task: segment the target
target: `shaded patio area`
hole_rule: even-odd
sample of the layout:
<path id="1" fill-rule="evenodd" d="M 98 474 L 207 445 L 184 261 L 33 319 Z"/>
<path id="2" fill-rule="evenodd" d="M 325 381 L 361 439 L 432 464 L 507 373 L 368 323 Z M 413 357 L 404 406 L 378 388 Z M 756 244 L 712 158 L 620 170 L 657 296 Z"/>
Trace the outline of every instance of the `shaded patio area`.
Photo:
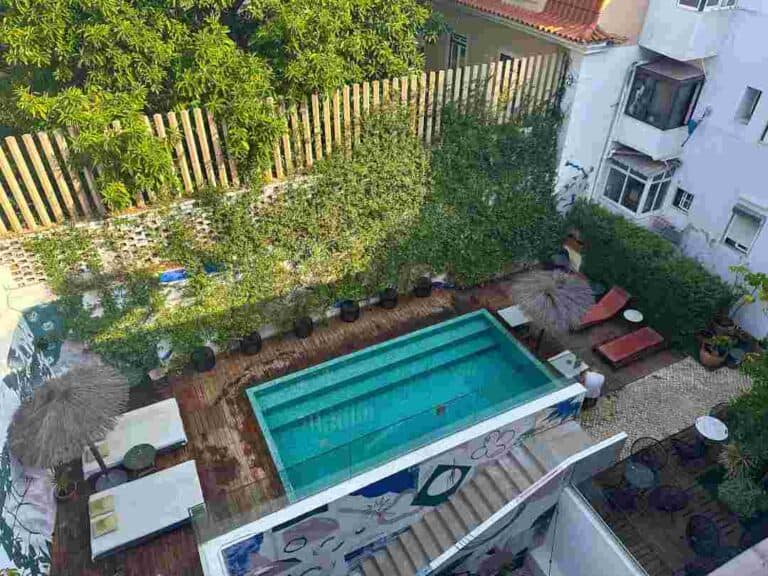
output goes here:
<path id="1" fill-rule="evenodd" d="M 718 462 L 720 445 L 700 445 L 701 439 L 694 427 L 690 427 L 666 438 L 647 452 L 649 458 L 644 458 L 641 451 L 578 485 L 579 490 L 609 527 L 650 576 L 669 576 L 707 574 L 768 535 L 768 517 L 760 517 L 744 522 L 717 498 L 717 484 L 724 471 Z M 639 463 L 641 468 L 656 470 L 654 479 L 639 487 L 635 465 Z M 698 444 L 702 449 L 688 450 Z"/>
<path id="2" fill-rule="evenodd" d="M 310 339 L 301 340 L 288 336 L 267 340 L 258 356 L 245 356 L 236 352 L 219 355 L 214 371 L 200 374 L 188 371 L 153 385 L 143 385 L 132 390 L 130 410 L 174 396 L 178 402 L 189 442 L 184 448 L 158 457 L 158 470 L 192 459 L 196 460 L 203 493 L 210 510 L 226 521 L 238 522 L 240 513 L 262 513 L 283 491 L 268 450 L 244 392 L 245 388 L 407 333 L 480 308 L 494 310 L 514 304 L 514 282 L 513 278 L 466 291 L 435 289 L 430 297 L 422 299 L 404 297 L 394 311 L 373 307 L 363 310 L 360 320 L 349 325 L 335 318 L 317 329 Z M 53 546 L 53 575 L 92 576 L 174 574 L 196 576 L 202 574 L 193 527 L 186 526 L 94 563 L 90 558 L 89 529 L 87 503 L 92 487 L 80 478 L 78 493 L 73 500 L 59 504 Z M 606 339 L 631 331 L 622 321 L 611 321 L 581 333 L 559 335 L 545 334 L 538 356 L 545 359 L 568 348 L 607 377 L 606 384 L 611 391 L 680 359 L 678 354 L 662 351 L 622 369 L 613 370 L 593 354 L 592 347 Z M 81 473 L 79 463 L 73 466 L 77 474 Z"/>

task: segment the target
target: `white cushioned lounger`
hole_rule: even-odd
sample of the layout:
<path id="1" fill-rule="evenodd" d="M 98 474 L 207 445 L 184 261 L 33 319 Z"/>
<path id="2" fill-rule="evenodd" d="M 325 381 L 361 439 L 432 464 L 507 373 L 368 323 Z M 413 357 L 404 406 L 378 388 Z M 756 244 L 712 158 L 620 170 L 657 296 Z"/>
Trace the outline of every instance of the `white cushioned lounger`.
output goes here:
<path id="1" fill-rule="evenodd" d="M 205 502 L 204 500 L 194 459 L 170 468 L 92 495 L 89 499 L 89 503 L 109 495 L 114 497 L 114 513 L 117 518 L 117 530 L 95 538 L 91 532 L 91 551 L 93 559 L 113 553 L 181 525 L 190 520 L 190 509 Z"/>
<path id="2" fill-rule="evenodd" d="M 103 441 L 97 444 L 106 444 L 109 453 L 103 458 L 108 468 L 113 468 L 121 465 L 128 450 L 139 444 L 152 444 L 159 453 L 187 444 L 187 438 L 176 399 L 172 398 L 125 413 L 120 416 L 114 429 L 108 433 Z M 101 472 L 99 466 L 87 447 L 82 455 L 83 472 L 86 479 Z"/>

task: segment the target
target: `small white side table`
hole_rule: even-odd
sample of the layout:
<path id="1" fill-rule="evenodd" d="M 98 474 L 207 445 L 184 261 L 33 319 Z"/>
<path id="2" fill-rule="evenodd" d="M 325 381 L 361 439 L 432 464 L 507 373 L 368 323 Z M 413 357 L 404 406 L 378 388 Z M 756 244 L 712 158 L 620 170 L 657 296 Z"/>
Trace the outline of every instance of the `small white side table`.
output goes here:
<path id="1" fill-rule="evenodd" d="M 569 350 L 566 350 L 548 359 L 548 362 L 561 374 L 568 378 L 575 378 L 588 369 L 589 365 L 584 362 L 574 353 Z"/>
<path id="2" fill-rule="evenodd" d="M 695 423 L 695 427 L 698 433 L 704 438 L 713 442 L 723 442 L 727 439 L 729 434 L 728 427 L 720 420 L 711 416 L 701 416 L 696 419 Z"/>
<path id="3" fill-rule="evenodd" d="M 513 328 L 527 324 L 531 322 L 531 320 L 517 304 L 503 309 L 498 310 L 498 314 L 507 325 L 511 328 Z"/>

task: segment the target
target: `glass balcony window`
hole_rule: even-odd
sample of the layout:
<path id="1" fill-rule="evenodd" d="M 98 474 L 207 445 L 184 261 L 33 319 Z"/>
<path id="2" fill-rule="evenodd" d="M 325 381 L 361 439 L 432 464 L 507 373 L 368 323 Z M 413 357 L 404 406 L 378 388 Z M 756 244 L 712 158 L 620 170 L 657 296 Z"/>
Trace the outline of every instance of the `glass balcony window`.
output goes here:
<path id="1" fill-rule="evenodd" d="M 666 166 L 661 163 L 633 159 L 612 159 L 607 166 L 603 196 L 611 202 L 636 215 L 644 215 L 657 212 L 664 208 L 671 181 L 675 171 L 675 165 Z M 654 171 L 652 165 L 658 166 Z M 633 167 L 633 162 L 639 165 Z"/>
<path id="2" fill-rule="evenodd" d="M 627 115 L 662 130 L 668 130 L 686 125 L 694 109 L 704 78 L 703 73 L 696 67 L 686 64 L 663 60 L 638 67 L 630 91 L 625 111 Z"/>

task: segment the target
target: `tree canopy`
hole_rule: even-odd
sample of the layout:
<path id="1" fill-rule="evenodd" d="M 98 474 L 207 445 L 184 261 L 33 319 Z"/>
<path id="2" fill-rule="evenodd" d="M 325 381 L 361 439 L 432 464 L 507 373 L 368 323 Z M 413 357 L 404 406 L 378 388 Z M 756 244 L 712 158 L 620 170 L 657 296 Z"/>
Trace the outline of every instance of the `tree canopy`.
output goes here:
<path id="1" fill-rule="evenodd" d="M 423 65 L 418 39 L 420 33 L 430 34 L 430 10 L 418 0 L 0 0 L 0 119 L 0 126 L 17 132 L 74 126 L 91 113 L 104 123 L 100 128 L 103 133 L 115 118 L 126 124 L 126 114 L 110 118 L 117 98 L 127 103 L 132 114 L 165 111 L 199 104 L 228 120 L 232 148 L 237 159 L 255 169 L 268 160 L 271 144 L 281 125 L 264 101 L 270 95 L 296 96 L 335 88 L 347 82 L 409 73 Z M 150 159 L 140 151 L 151 147 L 137 135 L 129 142 L 133 149 L 119 153 L 124 157 L 138 157 L 137 164 Z M 99 136 L 100 142 L 74 142 L 76 153 L 91 153 L 95 147 L 115 149 L 114 142 Z M 143 179 L 170 189 L 175 186 L 170 174 L 162 171 Z M 117 178 L 119 170 L 114 168 L 103 185 L 117 184 L 129 188 L 139 183 L 135 179 Z"/>

